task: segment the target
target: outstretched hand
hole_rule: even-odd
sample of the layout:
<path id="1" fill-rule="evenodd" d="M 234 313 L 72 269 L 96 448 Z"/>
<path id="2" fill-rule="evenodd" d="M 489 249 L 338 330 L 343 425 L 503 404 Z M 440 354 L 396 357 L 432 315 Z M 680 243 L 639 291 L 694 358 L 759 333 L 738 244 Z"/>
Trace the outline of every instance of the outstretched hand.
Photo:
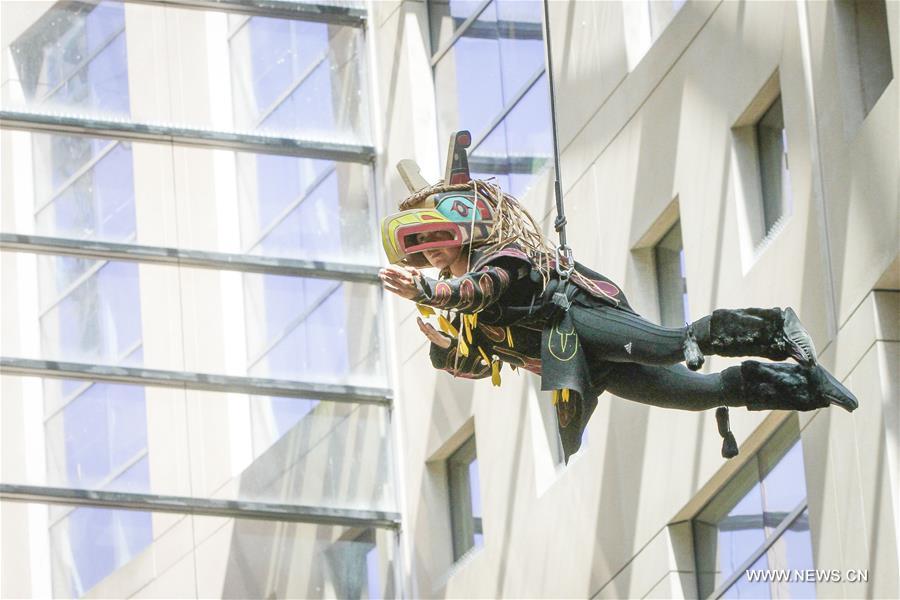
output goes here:
<path id="1" fill-rule="evenodd" d="M 392 265 L 379 270 L 379 276 L 385 289 L 404 298 L 411 300 L 415 298 L 420 294 L 415 284 L 416 278 L 420 277 L 420 272 L 415 267 L 403 267 Z"/>
<path id="2" fill-rule="evenodd" d="M 451 339 L 437 330 L 430 324 L 423 321 L 421 317 L 417 317 L 417 323 L 420 329 L 427 338 L 433 343 L 444 349 L 448 348 L 451 344 Z"/>

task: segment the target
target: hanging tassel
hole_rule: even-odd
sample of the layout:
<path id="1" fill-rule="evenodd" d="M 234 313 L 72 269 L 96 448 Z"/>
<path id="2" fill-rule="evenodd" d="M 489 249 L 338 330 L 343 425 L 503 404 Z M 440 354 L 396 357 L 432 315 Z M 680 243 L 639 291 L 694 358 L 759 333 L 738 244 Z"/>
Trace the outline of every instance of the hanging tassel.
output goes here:
<path id="1" fill-rule="evenodd" d="M 568 403 L 569 401 L 570 395 L 570 391 L 568 388 L 564 388 L 561 392 L 561 398 L 564 403 Z"/>
<path id="2" fill-rule="evenodd" d="M 416 306 L 419 312 L 423 317 L 427 318 L 432 316 L 436 313 L 432 307 L 416 303 Z"/>
<path id="3" fill-rule="evenodd" d="M 500 387 L 501 383 L 500 371 L 502 363 L 500 360 L 494 360 L 491 365 L 492 373 L 491 378 L 492 384 L 496 387 Z"/>
<path id="4" fill-rule="evenodd" d="M 560 391 L 561 390 L 553 390 L 552 393 L 552 400 L 551 400 L 553 405 L 557 405 L 559 401 Z"/>
<path id="5" fill-rule="evenodd" d="M 438 315 L 438 322 L 440 327 L 443 332 L 455 338 L 459 336 L 459 331 L 442 315 Z"/>
<path id="6" fill-rule="evenodd" d="M 512 336 L 510 327 L 506 327 L 507 341 L 508 344 L 510 348 L 514 348 L 513 338 Z"/>
<path id="7" fill-rule="evenodd" d="M 724 458 L 729 459 L 738 455 L 739 451 L 736 440 L 730 429 L 730 423 L 728 407 L 719 407 L 716 411 L 716 415 L 717 427 L 720 435 L 723 439 L 721 454 Z"/>
<path id="8" fill-rule="evenodd" d="M 469 315 L 463 314 L 462 318 L 463 322 L 463 327 L 465 335 L 466 340 L 471 344 L 473 340 L 471 329 L 471 321 Z"/>

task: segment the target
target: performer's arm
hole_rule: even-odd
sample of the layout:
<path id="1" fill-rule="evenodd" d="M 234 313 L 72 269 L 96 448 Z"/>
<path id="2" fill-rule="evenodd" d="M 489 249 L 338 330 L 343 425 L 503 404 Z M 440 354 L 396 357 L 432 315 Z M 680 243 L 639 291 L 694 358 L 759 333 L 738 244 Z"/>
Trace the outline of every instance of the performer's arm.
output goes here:
<path id="1" fill-rule="evenodd" d="M 480 355 L 466 357 L 458 353 L 458 342 L 436 330 L 432 325 L 424 322 L 421 318 L 417 318 L 417 322 L 421 330 L 430 341 L 430 356 L 433 366 L 437 369 L 448 371 L 454 376 L 475 379 L 487 377 L 491 373 L 490 366 L 482 363 Z"/>
<path id="2" fill-rule="evenodd" d="M 476 272 L 470 272 L 458 277 L 440 280 L 436 280 L 423 276 L 417 277 L 416 284 L 419 294 L 414 300 L 419 303 L 442 309 L 454 309 L 469 312 L 477 312 L 496 302 L 508 288 L 511 282 L 516 276 L 516 272 L 500 265 L 489 265 Z"/>

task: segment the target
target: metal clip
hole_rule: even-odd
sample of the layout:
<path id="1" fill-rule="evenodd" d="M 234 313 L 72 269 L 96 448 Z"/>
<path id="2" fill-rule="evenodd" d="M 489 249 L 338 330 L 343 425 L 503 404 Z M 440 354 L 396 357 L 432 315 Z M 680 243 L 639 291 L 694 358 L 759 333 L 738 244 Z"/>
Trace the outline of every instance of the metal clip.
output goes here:
<path id="1" fill-rule="evenodd" d="M 564 281 L 568 279 L 574 269 L 574 260 L 573 253 L 570 247 L 566 246 L 558 246 L 556 249 L 556 263 L 555 267 L 560 279 Z"/>

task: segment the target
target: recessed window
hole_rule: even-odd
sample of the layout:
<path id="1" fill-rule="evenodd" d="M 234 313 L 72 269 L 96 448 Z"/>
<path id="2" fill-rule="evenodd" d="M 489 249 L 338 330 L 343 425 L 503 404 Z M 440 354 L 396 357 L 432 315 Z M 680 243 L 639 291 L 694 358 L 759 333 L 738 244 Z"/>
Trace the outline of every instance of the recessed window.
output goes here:
<path id="1" fill-rule="evenodd" d="M 778 221 L 788 212 L 787 207 L 790 202 L 790 177 L 787 154 L 787 139 L 782 108 L 781 96 L 766 111 L 755 125 L 755 131 L 762 197 L 762 213 L 765 235 L 770 234 Z"/>
<path id="2" fill-rule="evenodd" d="M 797 420 L 794 416 L 781 426 L 766 444 L 723 488 L 700 512 L 692 521 L 699 597 L 703 598 L 714 597 L 761 598 L 790 597 L 815 597 L 815 585 L 812 581 L 768 582 L 755 576 L 767 570 L 803 571 L 814 568 L 813 561 L 802 446 L 800 441 Z"/>
<path id="3" fill-rule="evenodd" d="M 845 129 L 851 135 L 874 106 L 893 77 L 889 34 L 887 23 L 887 9 L 885 0 L 835 0 L 834 5 L 838 69 L 845 108 Z"/>
<path id="4" fill-rule="evenodd" d="M 753 264 L 760 253 L 784 226 L 793 209 L 789 156 L 789 137 L 783 110 L 784 102 L 780 92 L 779 78 L 777 71 L 763 87 L 733 127 L 733 151 L 736 189 L 735 194 L 739 209 L 738 214 L 742 255 L 745 271 Z"/>
<path id="5" fill-rule="evenodd" d="M 447 459 L 447 466 L 454 559 L 457 560 L 472 549 L 483 547 L 482 513 L 480 495 L 480 486 L 475 439 L 474 434 Z"/>
<path id="6" fill-rule="evenodd" d="M 680 222 L 674 225 L 663 237 L 654 248 L 654 254 L 656 269 L 658 298 L 660 310 L 660 321 L 662 325 L 669 327 L 679 327 L 689 320 L 689 312 L 686 279 L 685 259 Z"/>

